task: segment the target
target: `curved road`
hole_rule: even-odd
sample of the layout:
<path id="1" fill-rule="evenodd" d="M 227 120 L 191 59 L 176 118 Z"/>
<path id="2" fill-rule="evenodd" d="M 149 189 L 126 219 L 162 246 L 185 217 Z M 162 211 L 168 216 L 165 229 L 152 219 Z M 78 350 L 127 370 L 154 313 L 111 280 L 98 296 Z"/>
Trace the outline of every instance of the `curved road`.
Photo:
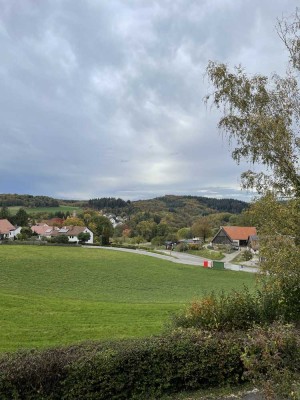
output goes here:
<path id="1" fill-rule="evenodd" d="M 167 260 L 171 262 L 182 264 L 199 266 L 203 266 L 203 262 L 206 260 L 211 261 L 206 258 L 180 252 L 164 250 L 160 251 L 160 253 L 154 253 L 154 252 L 137 249 L 130 249 L 113 247 L 91 246 L 85 245 L 84 248 L 100 249 L 105 250 L 115 251 L 128 252 L 154 257 Z M 258 272 L 258 268 L 242 266 L 231 264 L 230 260 L 234 258 L 236 255 L 236 253 L 225 256 L 225 269 L 237 271 L 248 272 L 254 273 Z"/>

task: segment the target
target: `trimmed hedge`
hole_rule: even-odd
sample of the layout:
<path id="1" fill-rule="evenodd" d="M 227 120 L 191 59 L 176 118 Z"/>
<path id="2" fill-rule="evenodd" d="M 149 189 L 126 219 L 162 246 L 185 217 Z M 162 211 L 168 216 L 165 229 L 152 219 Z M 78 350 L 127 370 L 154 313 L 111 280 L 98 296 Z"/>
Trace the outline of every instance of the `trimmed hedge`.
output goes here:
<path id="1" fill-rule="evenodd" d="M 260 360 L 270 342 L 277 358 L 281 357 L 285 361 L 283 365 L 287 369 L 299 365 L 300 347 L 299 340 L 290 340 L 297 334 L 289 327 L 282 330 L 283 334 L 274 336 L 270 330 L 259 329 L 259 336 L 257 331 L 214 333 L 190 329 L 176 331 L 168 335 L 140 340 L 132 340 L 102 343 L 89 343 L 65 348 L 40 351 L 30 351 L 4 355 L 0 360 L 0 400 L 70 400 L 87 399 L 91 400 L 138 399 L 159 399 L 162 395 L 177 392 L 238 383 L 247 378 L 246 368 L 256 376 L 259 364 L 254 360 Z M 268 367 L 266 358 L 263 365 L 264 370 Z M 280 361 L 276 365 L 280 367 Z"/>
<path id="2" fill-rule="evenodd" d="M 13 354 L 7 354 L 0 359 L 0 400 L 47 399 L 55 400 L 102 399 L 138 399 L 157 398 L 163 394 L 204 387 L 217 386 L 231 382 L 239 382 L 243 373 L 243 366 L 240 358 L 241 350 L 241 340 L 235 334 L 217 335 L 191 330 L 175 332 L 167 336 L 157 337 L 141 340 L 134 340 L 105 343 L 91 343 L 65 348 L 42 351 L 30 351 Z"/>

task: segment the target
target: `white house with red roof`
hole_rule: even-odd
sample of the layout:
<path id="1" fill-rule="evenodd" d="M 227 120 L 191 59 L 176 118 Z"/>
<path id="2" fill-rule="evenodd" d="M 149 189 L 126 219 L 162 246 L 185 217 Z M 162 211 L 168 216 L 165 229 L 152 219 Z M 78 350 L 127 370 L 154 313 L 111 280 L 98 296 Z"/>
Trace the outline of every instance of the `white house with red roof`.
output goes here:
<path id="1" fill-rule="evenodd" d="M 32 231 L 38 234 L 40 239 L 44 236 L 44 237 L 49 238 L 61 235 L 68 236 L 69 242 L 74 243 L 79 243 L 78 235 L 81 233 L 90 233 L 90 239 L 86 243 L 88 244 L 93 243 L 93 232 L 89 228 L 81 226 L 65 226 L 61 228 L 50 226 L 46 224 L 39 224 L 31 227 Z"/>
<path id="2" fill-rule="evenodd" d="M 21 227 L 16 227 L 10 223 L 7 219 L 0 219 L 0 239 L 13 239 L 16 235 L 20 233 L 21 229 Z"/>

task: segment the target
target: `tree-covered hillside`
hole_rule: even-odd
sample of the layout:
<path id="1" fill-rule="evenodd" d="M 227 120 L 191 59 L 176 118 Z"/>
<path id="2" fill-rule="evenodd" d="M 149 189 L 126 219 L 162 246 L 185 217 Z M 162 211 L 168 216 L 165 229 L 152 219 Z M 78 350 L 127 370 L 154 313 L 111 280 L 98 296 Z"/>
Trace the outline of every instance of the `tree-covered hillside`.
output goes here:
<path id="1" fill-rule="evenodd" d="M 46 196 L 21 195 L 17 194 L 0 194 L 0 207 L 7 206 L 7 207 L 11 206 L 30 207 L 58 207 L 59 205 L 59 201 L 53 198 Z"/>
<path id="2" fill-rule="evenodd" d="M 129 213 L 130 219 L 136 219 L 139 215 L 140 217 L 149 215 L 152 216 L 157 216 L 170 226 L 178 229 L 182 227 L 191 226 L 197 218 L 218 213 L 219 217 L 217 223 L 224 221 L 229 220 L 230 215 L 235 214 L 239 214 L 244 210 L 248 208 L 248 203 L 232 199 L 219 199 L 191 196 L 183 196 L 167 195 L 165 196 L 148 200 L 132 201 L 128 207 L 121 210 L 125 213 Z"/>

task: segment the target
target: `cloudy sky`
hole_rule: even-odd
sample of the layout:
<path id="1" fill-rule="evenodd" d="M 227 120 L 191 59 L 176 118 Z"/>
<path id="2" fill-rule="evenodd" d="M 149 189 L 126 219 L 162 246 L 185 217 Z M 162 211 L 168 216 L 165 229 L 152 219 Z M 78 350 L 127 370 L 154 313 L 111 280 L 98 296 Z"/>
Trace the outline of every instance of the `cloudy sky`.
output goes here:
<path id="1" fill-rule="evenodd" d="M 240 173 L 246 166 L 237 166 L 231 159 L 229 146 L 216 127 L 220 115 L 203 104 L 203 97 L 210 90 L 205 73 L 208 60 L 214 60 L 234 65 L 241 63 L 249 73 L 284 73 L 288 56 L 274 29 L 277 17 L 292 14 L 299 2 L 295 0 L 0 0 L 0 149 L 0 192 L 45 195 L 61 198 L 85 199 L 110 196 L 132 199 L 151 198 L 166 194 L 187 194 L 246 199 L 254 194 L 239 191 Z"/>

